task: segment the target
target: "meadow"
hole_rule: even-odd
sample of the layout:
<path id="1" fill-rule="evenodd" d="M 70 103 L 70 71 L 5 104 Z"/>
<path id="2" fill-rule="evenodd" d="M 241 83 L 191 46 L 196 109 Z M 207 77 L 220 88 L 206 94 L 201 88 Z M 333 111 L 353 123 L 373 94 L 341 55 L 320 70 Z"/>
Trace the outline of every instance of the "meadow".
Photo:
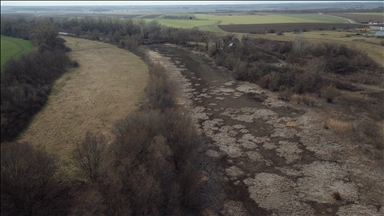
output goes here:
<path id="1" fill-rule="evenodd" d="M 72 49 L 70 56 L 78 61 L 80 66 L 76 68 L 72 68 L 55 82 L 47 102 L 42 110 L 35 115 L 26 129 L 17 137 L 20 142 L 27 141 L 44 146 L 48 152 L 58 155 L 63 165 L 65 176 L 74 174 L 73 164 L 70 163 L 72 157 L 71 152 L 78 143 L 82 142 L 87 131 L 105 135 L 109 140 L 113 140 L 111 130 L 116 121 L 122 119 L 137 108 L 141 98 L 144 97 L 144 88 L 147 82 L 148 68 L 144 62 L 137 56 L 123 49 L 118 48 L 114 45 L 83 39 L 68 37 L 63 37 L 67 41 L 66 45 Z"/>
<path id="2" fill-rule="evenodd" d="M 14 58 L 16 58 L 22 54 L 28 52 L 34 48 L 34 46 L 30 41 L 17 38 L 10 37 L 1 35 L 1 66 L 6 63 L 9 59 Z"/>

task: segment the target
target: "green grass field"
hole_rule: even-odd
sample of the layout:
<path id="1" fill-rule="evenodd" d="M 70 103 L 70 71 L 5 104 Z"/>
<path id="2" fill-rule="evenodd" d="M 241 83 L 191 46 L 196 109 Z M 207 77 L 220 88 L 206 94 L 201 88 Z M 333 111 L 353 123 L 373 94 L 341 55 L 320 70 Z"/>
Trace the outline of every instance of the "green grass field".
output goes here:
<path id="1" fill-rule="evenodd" d="M 284 23 L 344 23 L 346 20 L 339 18 L 325 15 L 313 14 L 300 14 L 278 15 L 274 14 L 266 15 L 251 15 L 221 16 L 212 15 L 204 14 L 196 14 L 196 17 L 201 20 L 210 20 L 221 21 L 220 25 L 239 24 L 261 24 Z"/>
<path id="2" fill-rule="evenodd" d="M 10 37 L 1 35 L 1 66 L 3 66 L 9 59 L 18 57 L 22 54 L 28 52 L 34 48 L 34 46 L 30 41 L 17 38 Z"/>
<path id="3" fill-rule="evenodd" d="M 214 25 L 218 22 L 214 20 L 180 20 L 162 19 L 154 19 L 156 20 L 161 24 L 164 25 L 171 27 L 182 28 L 190 28 L 204 26 L 209 26 Z M 153 19 L 145 19 L 146 22 L 149 22 L 153 20 Z"/>

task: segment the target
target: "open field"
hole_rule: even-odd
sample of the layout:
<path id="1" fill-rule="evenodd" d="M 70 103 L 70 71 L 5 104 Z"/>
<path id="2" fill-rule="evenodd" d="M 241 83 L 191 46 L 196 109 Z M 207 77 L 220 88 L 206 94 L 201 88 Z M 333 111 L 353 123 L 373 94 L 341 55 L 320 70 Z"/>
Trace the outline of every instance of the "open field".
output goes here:
<path id="1" fill-rule="evenodd" d="M 165 25 L 170 27 L 181 28 L 190 28 L 204 26 L 208 26 L 217 24 L 217 21 L 213 20 L 179 20 L 161 19 L 156 19 L 160 24 Z M 143 19 L 147 22 L 149 22 L 153 20 L 154 19 Z"/>
<path id="2" fill-rule="evenodd" d="M 323 15 L 315 14 L 289 14 L 285 15 L 271 14 L 249 15 L 224 16 L 220 16 L 204 14 L 196 14 L 196 18 L 203 20 L 212 20 L 221 21 L 221 25 L 238 24 L 261 24 L 284 23 L 343 23 L 346 21 L 340 18 Z"/>
<path id="3" fill-rule="evenodd" d="M 1 35 L 1 66 L 7 62 L 8 60 L 12 58 L 16 58 L 22 54 L 27 52 L 33 49 L 35 47 L 34 46 L 30 41 L 17 38 L 10 37 Z"/>
<path id="4" fill-rule="evenodd" d="M 145 15 L 139 18 L 142 18 L 153 19 L 158 17 L 162 15 L 163 14 L 148 14 L 150 15 Z"/>
<path id="5" fill-rule="evenodd" d="M 371 19 L 373 22 L 377 22 L 378 21 L 383 23 L 384 21 L 384 13 L 329 13 L 329 15 L 343 17 L 354 20 L 355 21 L 358 23 L 365 22 L 369 22 Z"/>
<path id="6" fill-rule="evenodd" d="M 161 24 L 172 27 L 183 28 L 188 28 L 197 27 L 201 30 L 217 32 L 222 32 L 223 30 L 218 27 L 218 25 L 245 24 L 264 24 L 287 23 L 318 23 L 322 24 L 339 23 L 343 23 L 347 22 L 344 19 L 331 16 L 322 15 L 314 14 L 291 14 L 283 15 L 271 14 L 249 15 L 222 15 L 200 14 L 196 14 L 195 16 L 198 20 L 190 20 L 186 19 L 182 20 L 174 19 L 175 20 L 167 19 L 163 19 L 158 15 L 152 15 L 137 17 L 135 18 L 144 18 L 147 23 L 155 19 Z"/>
<path id="7" fill-rule="evenodd" d="M 71 58 L 79 61 L 80 67 L 72 69 L 56 81 L 54 85 L 50 96 L 44 108 L 34 116 L 26 130 L 22 132 L 18 139 L 20 141 L 27 141 L 45 146 L 48 151 L 59 156 L 66 174 L 72 175 L 73 171 L 70 163 L 71 151 L 75 145 L 82 141 L 87 131 L 104 134 L 111 140 L 112 136 L 110 131 L 115 121 L 122 119 L 136 108 L 140 100 L 144 95 L 144 88 L 147 82 L 148 72 L 147 66 L 140 58 L 129 52 L 109 44 L 87 40 L 68 37 L 62 37 L 67 40 L 66 45 L 72 49 Z"/>

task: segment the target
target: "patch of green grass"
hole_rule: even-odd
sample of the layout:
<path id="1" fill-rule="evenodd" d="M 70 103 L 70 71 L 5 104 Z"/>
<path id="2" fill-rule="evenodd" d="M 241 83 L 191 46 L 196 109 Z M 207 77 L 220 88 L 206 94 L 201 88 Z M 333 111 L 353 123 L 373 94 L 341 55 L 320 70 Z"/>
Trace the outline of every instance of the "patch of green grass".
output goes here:
<path id="1" fill-rule="evenodd" d="M 217 26 L 221 23 L 221 21 L 217 21 L 215 24 L 211 25 L 199 26 L 199 28 L 198 26 L 199 30 L 203 31 L 218 32 L 226 32 L 224 31 Z"/>
<path id="2" fill-rule="evenodd" d="M 10 37 L 1 35 L 1 66 L 2 66 L 11 58 L 17 58 L 22 54 L 31 51 L 34 47 L 34 46 L 30 41 L 17 38 Z"/>
<path id="3" fill-rule="evenodd" d="M 346 20 L 339 18 L 325 15 L 313 14 L 295 14 L 281 15 L 273 14 L 251 15 L 242 15 L 230 16 L 226 15 L 224 16 L 220 16 L 205 14 L 196 14 L 196 18 L 203 20 L 212 20 L 221 21 L 220 25 L 241 24 L 256 24 L 289 23 L 342 23 Z"/>

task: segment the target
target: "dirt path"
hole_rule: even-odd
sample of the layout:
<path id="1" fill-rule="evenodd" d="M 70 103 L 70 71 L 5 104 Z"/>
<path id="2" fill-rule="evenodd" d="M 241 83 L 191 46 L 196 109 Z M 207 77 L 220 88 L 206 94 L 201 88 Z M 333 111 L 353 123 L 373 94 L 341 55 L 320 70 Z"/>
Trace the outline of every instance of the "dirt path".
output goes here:
<path id="1" fill-rule="evenodd" d="M 73 171 L 70 163 L 71 151 L 75 145 L 83 140 L 87 130 L 97 133 L 101 133 L 107 136 L 110 141 L 112 137 L 111 130 L 114 123 L 118 120 L 123 118 L 136 108 L 140 100 L 144 95 L 143 91 L 147 81 L 148 73 L 148 69 L 145 63 L 138 57 L 127 51 L 108 44 L 87 40 L 68 37 L 63 37 L 67 40 L 66 45 L 72 49 L 71 58 L 79 62 L 80 67 L 72 69 L 59 78 L 53 86 L 51 94 L 44 108 L 38 113 L 35 116 L 28 127 L 19 137 L 19 141 L 27 141 L 45 146 L 49 152 L 57 154 L 62 160 L 62 164 L 69 174 Z"/>
<path id="2" fill-rule="evenodd" d="M 211 140 L 205 153 L 219 163 L 219 174 L 206 169 L 210 176 L 210 181 L 220 185 L 221 191 L 213 196 L 214 209 L 221 215 L 383 215 L 384 195 L 384 172 L 373 165 L 372 161 L 364 155 L 354 142 L 347 137 L 338 136 L 323 127 L 324 116 L 320 109 L 286 103 L 278 100 L 276 95 L 251 83 L 235 81 L 226 69 L 216 67 L 205 55 L 168 45 L 151 45 L 148 51 L 151 60 L 160 62 L 168 68 L 170 76 L 178 83 L 181 104 L 190 108 L 199 130 Z M 342 198 L 339 202 L 332 197 L 332 192 L 339 192 Z"/>
<path id="3" fill-rule="evenodd" d="M 357 22 L 351 19 L 343 17 L 337 16 L 326 14 L 326 16 L 331 16 L 339 18 L 344 19 L 348 21 L 348 23 L 354 24 L 357 23 Z"/>

